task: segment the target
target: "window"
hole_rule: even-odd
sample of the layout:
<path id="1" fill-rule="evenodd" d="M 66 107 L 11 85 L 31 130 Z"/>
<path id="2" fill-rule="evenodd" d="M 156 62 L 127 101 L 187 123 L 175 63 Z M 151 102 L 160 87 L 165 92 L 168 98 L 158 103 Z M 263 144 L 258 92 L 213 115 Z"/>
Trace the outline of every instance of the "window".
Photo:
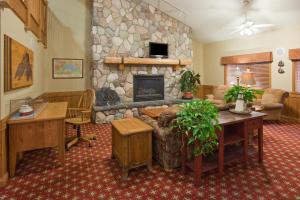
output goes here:
<path id="1" fill-rule="evenodd" d="M 294 91 L 300 93 L 300 61 L 295 61 L 297 62 L 293 62 L 294 68 L 294 81 L 293 85 L 294 83 L 293 89 Z"/>
<path id="2" fill-rule="evenodd" d="M 225 84 L 236 84 L 236 75 L 238 68 L 241 72 L 241 73 L 245 72 L 248 68 L 253 73 L 255 78 L 256 84 L 255 86 L 258 87 L 263 88 L 267 88 L 271 86 L 271 78 L 270 69 L 271 65 L 268 63 L 261 63 L 257 64 L 249 64 L 229 65 L 225 65 Z M 299 69 L 299 73 L 300 75 L 300 71 Z"/>

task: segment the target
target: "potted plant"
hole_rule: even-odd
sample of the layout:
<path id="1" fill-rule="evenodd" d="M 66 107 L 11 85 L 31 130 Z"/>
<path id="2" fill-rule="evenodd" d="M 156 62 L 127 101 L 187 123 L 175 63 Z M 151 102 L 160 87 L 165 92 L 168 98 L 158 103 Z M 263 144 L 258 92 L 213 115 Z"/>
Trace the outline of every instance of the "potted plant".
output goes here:
<path id="1" fill-rule="evenodd" d="M 191 99 L 193 98 L 193 94 L 196 90 L 197 86 L 200 85 L 200 75 L 195 73 L 195 72 L 188 70 L 182 70 L 181 72 L 180 87 L 182 93 L 183 91 L 183 99 Z"/>
<path id="2" fill-rule="evenodd" d="M 177 113 L 177 117 L 172 127 L 178 129 L 180 134 L 188 139 L 188 144 L 195 144 L 194 151 L 194 155 L 197 156 L 201 155 L 206 156 L 214 152 L 218 145 L 218 139 L 216 133 L 215 134 L 216 129 L 222 129 L 219 125 L 218 116 L 218 110 L 210 101 L 206 100 L 196 100 L 184 104 L 179 113 Z"/>
<path id="3" fill-rule="evenodd" d="M 224 98 L 226 101 L 227 102 L 236 102 L 236 105 L 235 110 L 237 111 L 241 111 L 245 110 L 246 109 L 248 104 L 251 103 L 258 97 L 255 96 L 263 93 L 263 91 L 262 90 L 252 89 L 248 87 L 244 87 L 239 85 L 235 85 L 229 89 L 225 95 Z M 242 107 L 242 108 L 238 108 L 238 107 Z M 243 105 L 238 105 L 241 104 Z M 240 109 L 244 109 L 242 110 Z"/>

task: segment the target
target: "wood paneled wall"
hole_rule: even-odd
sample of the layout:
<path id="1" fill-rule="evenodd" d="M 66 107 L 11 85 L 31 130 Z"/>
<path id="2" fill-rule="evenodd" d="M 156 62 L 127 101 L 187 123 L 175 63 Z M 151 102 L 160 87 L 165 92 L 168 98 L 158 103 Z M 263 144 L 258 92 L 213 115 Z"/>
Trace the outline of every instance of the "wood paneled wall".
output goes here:
<path id="1" fill-rule="evenodd" d="M 73 91 L 69 92 L 53 92 L 45 93 L 38 98 L 42 98 L 49 102 L 61 102 L 63 101 L 68 102 L 68 107 L 73 107 L 73 108 L 78 106 L 78 103 L 82 94 L 83 94 L 83 91 Z"/>
<path id="2" fill-rule="evenodd" d="M 283 117 L 286 119 L 294 120 L 295 121 L 300 122 L 300 94 L 298 93 L 290 93 L 288 98 L 285 100 L 284 104 Z"/>
<path id="3" fill-rule="evenodd" d="M 6 121 L 7 123 L 7 118 L 2 119 L 4 120 L 0 120 L 0 162 L 0 187 L 1 187 L 5 186 L 8 180 L 8 173 L 7 166 L 8 162 L 7 149 L 7 128 Z"/>
<path id="4" fill-rule="evenodd" d="M 38 39 L 38 41 L 43 43 L 46 47 L 47 45 L 47 7 L 48 5 L 47 0 L 0 0 L 0 7 L 5 7 L 11 9 L 20 19 L 24 24 L 25 25 L 25 29 L 34 33 Z"/>
<path id="5" fill-rule="evenodd" d="M 211 85 L 202 85 L 198 87 L 196 95 L 197 98 L 203 99 L 207 96 L 206 95 L 214 93 L 213 92 L 213 86 Z"/>

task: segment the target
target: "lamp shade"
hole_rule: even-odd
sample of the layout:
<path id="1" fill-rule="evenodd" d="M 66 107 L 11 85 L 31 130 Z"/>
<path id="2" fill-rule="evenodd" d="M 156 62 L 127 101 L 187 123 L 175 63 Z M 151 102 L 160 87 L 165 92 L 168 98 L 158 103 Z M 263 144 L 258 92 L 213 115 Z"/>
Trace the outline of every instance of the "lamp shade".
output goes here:
<path id="1" fill-rule="evenodd" d="M 254 75 L 248 68 L 247 71 L 242 74 L 241 77 L 241 84 L 243 84 L 249 86 L 255 85 L 256 83 Z"/>

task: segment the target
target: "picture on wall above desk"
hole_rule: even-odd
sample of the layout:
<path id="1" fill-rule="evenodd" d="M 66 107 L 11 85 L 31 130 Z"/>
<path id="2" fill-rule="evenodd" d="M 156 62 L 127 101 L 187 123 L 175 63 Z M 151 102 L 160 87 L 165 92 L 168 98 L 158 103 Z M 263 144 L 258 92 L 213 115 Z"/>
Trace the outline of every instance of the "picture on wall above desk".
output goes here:
<path id="1" fill-rule="evenodd" d="M 52 68 L 53 75 L 53 79 L 62 79 L 79 78 L 83 78 L 83 59 L 73 59 L 57 58 L 53 58 L 53 62 L 52 64 L 53 70 Z"/>
<path id="2" fill-rule="evenodd" d="M 31 86 L 33 83 L 33 63 L 34 55 L 33 51 L 6 35 L 4 35 L 4 77 L 5 83 L 4 85 L 5 91 L 8 91 L 17 89 Z"/>

